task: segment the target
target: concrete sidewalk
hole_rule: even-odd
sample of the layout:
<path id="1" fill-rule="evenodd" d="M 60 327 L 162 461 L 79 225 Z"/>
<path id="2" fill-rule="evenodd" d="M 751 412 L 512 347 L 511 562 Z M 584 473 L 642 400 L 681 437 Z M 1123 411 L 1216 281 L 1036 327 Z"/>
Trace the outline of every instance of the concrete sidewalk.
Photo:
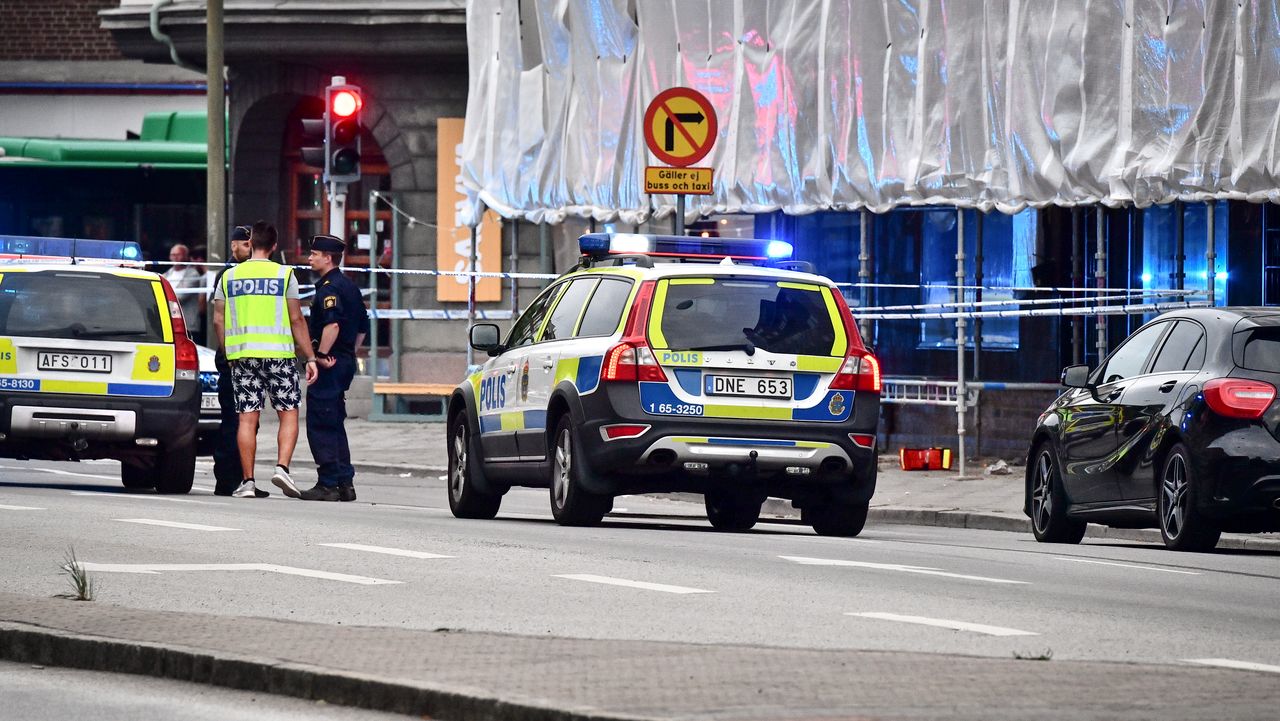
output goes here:
<path id="1" fill-rule="evenodd" d="M 594 721 L 604 719 L 933 719 L 1075 719 L 1124 717 L 1128 719 L 1273 719 L 1276 679 L 1270 674 L 1193 666 L 977 657 L 920 653 L 826 650 L 534 637 L 466 632 L 308 624 L 269 619 L 155 611 L 0 593 L 0 658 L 29 663 L 141 674 L 455 721 Z"/>
<path id="2" fill-rule="evenodd" d="M 897 523 L 1021 532 L 1030 533 L 1029 521 L 1022 511 L 1024 492 L 1024 467 L 1010 464 L 1008 475 L 990 475 L 985 472 L 986 462 L 972 461 L 964 478 L 954 471 L 903 472 L 893 456 L 882 457 L 869 523 Z M 350 418 L 346 424 L 356 472 L 387 474 L 409 473 L 421 477 L 439 477 L 447 467 L 446 432 L 445 423 L 375 422 Z M 1280 551 L 1280 540 L 1273 535 L 1224 534 L 1218 548 Z M 1087 537 L 1106 538 L 1161 544 L 1159 531 L 1114 529 L 1090 524 Z M 259 437 L 259 464 L 274 463 L 276 423 L 273 414 L 265 414 Z M 768 500 L 762 513 L 767 517 L 799 519 L 799 512 L 786 501 Z M 292 466 L 297 469 L 313 469 L 303 426 Z M 669 498 L 702 504 L 701 495 L 669 494 Z M 300 485 L 310 486 L 313 482 L 307 470 L 294 474 Z M 1024 459 L 1005 459 L 1019 464 Z"/>

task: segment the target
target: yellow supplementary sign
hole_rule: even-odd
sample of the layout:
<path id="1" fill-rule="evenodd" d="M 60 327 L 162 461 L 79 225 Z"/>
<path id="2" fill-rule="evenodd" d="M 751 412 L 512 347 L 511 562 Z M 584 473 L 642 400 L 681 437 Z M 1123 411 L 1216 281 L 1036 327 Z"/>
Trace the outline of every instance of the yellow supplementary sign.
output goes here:
<path id="1" fill-rule="evenodd" d="M 659 166 L 647 166 L 645 172 L 645 192 L 652 194 L 688 194 L 709 195 L 713 193 L 713 168 L 671 168 Z"/>
<path id="2" fill-rule="evenodd" d="M 470 262 L 471 228 L 456 222 L 456 207 L 464 198 L 456 189 L 453 179 L 459 175 L 459 167 L 456 161 L 456 148 L 462 143 L 464 122 L 463 118 L 439 118 L 437 122 L 438 141 L 437 164 L 437 269 L 444 271 L 469 271 Z M 494 213 L 486 211 L 477 233 L 476 272 L 501 271 L 501 228 Z M 469 280 L 467 276 L 440 276 L 437 280 L 437 300 L 442 302 L 467 301 L 469 293 Z M 479 278 L 476 285 L 476 301 L 496 301 L 501 299 L 501 281 L 497 278 Z"/>

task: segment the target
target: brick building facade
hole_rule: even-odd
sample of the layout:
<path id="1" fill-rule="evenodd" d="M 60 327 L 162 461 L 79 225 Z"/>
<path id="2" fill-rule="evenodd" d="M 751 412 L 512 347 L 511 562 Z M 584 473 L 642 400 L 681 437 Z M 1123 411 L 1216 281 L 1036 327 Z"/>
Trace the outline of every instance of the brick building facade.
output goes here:
<path id="1" fill-rule="evenodd" d="M 99 11 L 119 4 L 110 0 L 43 0 L 37 3 L 26 0 L 0 0 L 0 26 L 3 30 L 4 42 L 0 44 L 0 60 L 63 60 L 67 61 L 118 60 L 124 58 L 110 32 L 102 28 L 98 15 Z"/>

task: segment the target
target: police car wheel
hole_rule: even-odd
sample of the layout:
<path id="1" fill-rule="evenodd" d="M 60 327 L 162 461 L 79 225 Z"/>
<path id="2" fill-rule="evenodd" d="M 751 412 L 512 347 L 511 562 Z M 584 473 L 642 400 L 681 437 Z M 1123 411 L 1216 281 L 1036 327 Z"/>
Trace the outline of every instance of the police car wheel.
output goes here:
<path id="1" fill-rule="evenodd" d="M 185 443 L 166 448 L 157 458 L 154 470 L 155 486 L 158 493 L 167 494 L 185 494 L 190 492 L 194 481 L 196 450 L 195 438 Z"/>
<path id="2" fill-rule="evenodd" d="M 712 490 L 703 495 L 708 519 L 713 527 L 718 531 L 737 532 L 749 530 L 758 522 L 763 501 L 756 497 L 726 490 Z"/>
<path id="3" fill-rule="evenodd" d="M 482 461 L 470 432 L 466 415 L 459 413 L 451 420 L 448 444 L 448 484 L 450 509 L 456 518 L 493 519 L 498 512 L 502 499 L 501 495 L 483 493 L 476 486 L 477 479 L 483 479 Z"/>
<path id="4" fill-rule="evenodd" d="M 155 484 L 154 475 L 149 467 L 122 462 L 121 467 L 121 478 L 124 487 L 131 489 L 145 489 L 154 488 Z"/>
<path id="5" fill-rule="evenodd" d="M 858 535 L 864 527 L 868 512 L 869 503 L 859 503 L 837 502 L 833 500 L 821 505 L 804 509 L 803 519 L 810 523 L 816 533 L 822 536 L 853 537 Z"/>
<path id="6" fill-rule="evenodd" d="M 612 497 L 589 493 L 582 486 L 582 479 L 589 471 L 578 448 L 578 437 L 569 417 L 566 413 L 557 424 L 552 450 L 550 497 L 553 516 L 560 525 L 581 526 L 597 525 L 612 506 Z"/>

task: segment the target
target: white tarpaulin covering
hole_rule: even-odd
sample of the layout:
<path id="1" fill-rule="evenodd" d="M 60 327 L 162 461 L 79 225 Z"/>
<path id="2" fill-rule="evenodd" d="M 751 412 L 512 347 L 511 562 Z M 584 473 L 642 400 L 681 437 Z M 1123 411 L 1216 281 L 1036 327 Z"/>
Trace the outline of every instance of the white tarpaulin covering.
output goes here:
<path id="1" fill-rule="evenodd" d="M 472 0 L 467 11 L 471 78 L 459 182 L 468 198 L 459 220 L 474 225 L 483 204 L 505 216 L 555 223 L 570 214 L 633 223 L 673 212 L 674 197 L 643 194 L 643 167 L 656 163 L 645 147 L 641 125 L 647 102 L 665 88 L 689 85 L 709 98 L 719 117 L 719 137 L 702 165 L 715 168 L 714 196 L 689 196 L 689 214 L 870 208 L 878 213 L 905 204 L 943 204 L 1014 212 L 1028 205 L 1138 204 L 1219 198 L 1280 201 L 1280 11 L 1275 0 Z"/>

